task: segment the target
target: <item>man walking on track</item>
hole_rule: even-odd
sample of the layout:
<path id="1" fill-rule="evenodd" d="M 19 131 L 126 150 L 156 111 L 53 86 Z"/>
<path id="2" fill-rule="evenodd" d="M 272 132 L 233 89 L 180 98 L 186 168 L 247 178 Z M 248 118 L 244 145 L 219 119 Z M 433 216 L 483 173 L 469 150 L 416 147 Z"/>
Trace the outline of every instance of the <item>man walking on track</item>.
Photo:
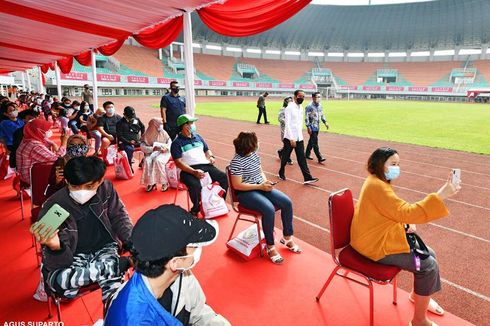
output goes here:
<path id="1" fill-rule="evenodd" d="M 296 90 L 294 93 L 294 100 L 288 104 L 285 110 L 285 129 L 283 141 L 284 146 L 281 157 L 281 164 L 279 172 L 279 178 L 282 180 L 286 180 L 285 173 L 285 167 L 290 157 L 291 153 L 294 149 L 296 154 L 297 160 L 302 172 L 304 180 L 304 184 L 309 184 L 317 182 L 320 179 L 312 177 L 309 170 L 304 153 L 304 146 L 302 129 L 304 118 L 303 110 L 301 106 L 304 100 L 305 93 L 301 90 Z"/>
<path id="2" fill-rule="evenodd" d="M 312 148 L 320 164 L 322 164 L 326 159 L 322 157 L 319 149 L 318 142 L 318 136 L 320 128 L 320 121 L 323 122 L 328 131 L 329 127 L 327 122 L 323 113 L 323 109 L 320 103 L 321 99 L 321 95 L 318 91 L 312 94 L 312 101 L 306 108 L 306 118 L 305 120 L 307 129 L 310 136 L 306 150 L 305 155 L 307 160 L 314 160 L 310 155 Z"/>
<path id="3" fill-rule="evenodd" d="M 268 119 L 267 121 L 267 116 L 265 103 L 265 99 L 268 95 L 268 92 L 264 92 L 261 96 L 259 96 L 257 103 L 257 107 L 259 110 L 259 112 L 257 120 L 257 124 L 260 124 L 260 120 L 262 116 L 263 114 L 264 116 L 264 122 L 265 124 L 269 124 Z"/>

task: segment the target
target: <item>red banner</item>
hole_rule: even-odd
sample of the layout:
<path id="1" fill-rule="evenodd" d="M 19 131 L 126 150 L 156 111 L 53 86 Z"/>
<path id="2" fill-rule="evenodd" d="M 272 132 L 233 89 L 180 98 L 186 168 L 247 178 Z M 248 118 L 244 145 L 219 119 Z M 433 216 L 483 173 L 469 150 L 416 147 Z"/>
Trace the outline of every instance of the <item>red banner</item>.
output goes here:
<path id="1" fill-rule="evenodd" d="M 198 86 L 202 86 L 203 84 L 202 80 L 195 79 L 194 81 L 194 85 Z"/>
<path id="2" fill-rule="evenodd" d="M 315 86 L 316 85 L 310 84 L 300 84 L 299 87 L 301 89 L 316 89 Z"/>
<path id="3" fill-rule="evenodd" d="M 272 83 L 262 82 L 256 82 L 255 84 L 256 88 L 272 88 Z"/>
<path id="4" fill-rule="evenodd" d="M 386 91 L 404 91 L 405 87 L 403 86 L 386 86 Z"/>
<path id="5" fill-rule="evenodd" d="M 249 87 L 250 83 L 248 82 L 233 82 L 233 87 Z"/>
<path id="6" fill-rule="evenodd" d="M 341 88 L 341 90 L 358 90 L 358 86 L 342 85 Z"/>
<path id="7" fill-rule="evenodd" d="M 364 86 L 363 85 L 362 90 L 367 91 L 380 91 L 381 89 L 381 87 L 379 86 Z"/>
<path id="8" fill-rule="evenodd" d="M 85 81 L 88 80 L 88 76 L 87 73 L 83 72 L 71 72 L 67 74 L 62 73 L 60 74 L 62 79 L 71 80 L 81 80 Z"/>
<path id="9" fill-rule="evenodd" d="M 447 93 L 451 93 L 453 92 L 453 88 L 451 87 L 433 87 L 431 88 L 432 92 L 438 92 Z"/>
<path id="10" fill-rule="evenodd" d="M 209 82 L 208 80 L 208 85 L 211 86 L 226 86 L 226 81 L 214 80 L 210 80 Z"/>
<path id="11" fill-rule="evenodd" d="M 426 92 L 428 91 L 428 87 L 418 87 L 414 86 L 412 87 L 408 87 L 408 91 L 413 92 Z"/>
<path id="12" fill-rule="evenodd" d="M 279 86 L 279 88 L 289 88 L 293 89 L 295 88 L 294 84 L 284 83 L 280 83 Z"/>
<path id="13" fill-rule="evenodd" d="M 149 78 L 145 76 L 127 76 L 127 82 L 130 83 L 147 83 L 149 82 Z"/>
<path id="14" fill-rule="evenodd" d="M 120 75 L 108 74 L 97 74 L 97 81 L 106 82 L 119 82 L 121 81 L 121 77 Z"/>
<path id="15" fill-rule="evenodd" d="M 166 78 L 157 78 L 157 83 L 160 84 L 170 84 L 170 82 L 175 80 L 176 79 Z"/>

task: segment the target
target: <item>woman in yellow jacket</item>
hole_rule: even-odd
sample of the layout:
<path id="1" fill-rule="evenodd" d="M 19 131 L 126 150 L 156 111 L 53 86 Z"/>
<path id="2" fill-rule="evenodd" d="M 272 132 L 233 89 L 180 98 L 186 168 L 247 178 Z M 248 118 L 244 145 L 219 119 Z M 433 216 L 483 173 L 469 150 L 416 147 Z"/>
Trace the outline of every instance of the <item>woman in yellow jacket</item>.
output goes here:
<path id="1" fill-rule="evenodd" d="M 416 224 L 426 223 L 446 216 L 448 212 L 443 200 L 457 193 L 460 188 L 459 184 L 454 186 L 449 179 L 437 192 L 428 195 L 421 201 L 411 204 L 403 200 L 396 195 L 390 183 L 400 175 L 399 156 L 396 150 L 386 147 L 382 147 L 373 152 L 368 161 L 368 170 L 370 174 L 363 185 L 353 219 L 351 229 L 351 246 L 358 252 L 374 261 L 385 264 L 397 266 L 414 274 L 414 289 L 408 298 L 415 303 L 415 312 L 410 324 L 414 326 L 422 326 L 436 325 L 427 318 L 426 310 L 441 315 L 445 312 L 430 296 L 441 289 L 438 264 L 433 251 L 429 248 L 430 256 L 422 260 L 412 255 L 406 236 L 406 232 L 414 232 Z"/>

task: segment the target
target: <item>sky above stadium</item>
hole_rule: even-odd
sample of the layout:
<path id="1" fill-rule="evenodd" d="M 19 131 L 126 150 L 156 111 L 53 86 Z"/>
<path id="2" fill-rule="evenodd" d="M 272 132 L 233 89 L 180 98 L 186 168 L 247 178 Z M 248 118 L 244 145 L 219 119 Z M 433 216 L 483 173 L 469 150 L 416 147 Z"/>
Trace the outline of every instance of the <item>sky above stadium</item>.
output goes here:
<path id="1" fill-rule="evenodd" d="M 430 0 L 370 0 L 317 0 L 313 0 L 311 4 L 332 5 L 368 5 L 370 1 L 372 6 L 373 5 L 378 5 L 402 3 L 421 2 L 432 1 Z"/>

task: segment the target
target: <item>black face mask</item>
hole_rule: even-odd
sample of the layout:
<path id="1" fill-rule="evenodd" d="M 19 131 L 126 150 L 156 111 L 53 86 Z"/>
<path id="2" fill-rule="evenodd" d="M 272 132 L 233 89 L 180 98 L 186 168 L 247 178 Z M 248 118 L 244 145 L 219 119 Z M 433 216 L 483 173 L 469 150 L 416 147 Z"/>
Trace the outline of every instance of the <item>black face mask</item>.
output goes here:
<path id="1" fill-rule="evenodd" d="M 304 98 L 299 98 L 298 96 L 297 100 L 297 104 L 302 104 L 304 100 Z"/>
<path id="2" fill-rule="evenodd" d="M 171 90 L 172 92 L 176 94 L 179 93 L 179 88 L 177 85 L 176 87 L 172 87 Z"/>

